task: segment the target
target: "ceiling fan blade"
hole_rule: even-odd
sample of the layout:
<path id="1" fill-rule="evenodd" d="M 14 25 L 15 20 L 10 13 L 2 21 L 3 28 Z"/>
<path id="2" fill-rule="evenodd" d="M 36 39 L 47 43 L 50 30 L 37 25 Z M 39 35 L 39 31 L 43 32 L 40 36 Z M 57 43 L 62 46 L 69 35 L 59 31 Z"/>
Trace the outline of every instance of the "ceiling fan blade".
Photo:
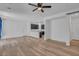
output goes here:
<path id="1" fill-rule="evenodd" d="M 38 9 L 39 8 L 37 8 L 33 10 L 33 12 Z"/>
<path id="2" fill-rule="evenodd" d="M 42 6 L 42 8 L 51 8 L 51 6 Z"/>
<path id="3" fill-rule="evenodd" d="M 41 12 L 44 12 L 43 8 L 42 10 L 41 8 Z"/>
<path id="4" fill-rule="evenodd" d="M 34 6 L 36 7 L 38 6 L 30 3 L 28 5 Z"/>

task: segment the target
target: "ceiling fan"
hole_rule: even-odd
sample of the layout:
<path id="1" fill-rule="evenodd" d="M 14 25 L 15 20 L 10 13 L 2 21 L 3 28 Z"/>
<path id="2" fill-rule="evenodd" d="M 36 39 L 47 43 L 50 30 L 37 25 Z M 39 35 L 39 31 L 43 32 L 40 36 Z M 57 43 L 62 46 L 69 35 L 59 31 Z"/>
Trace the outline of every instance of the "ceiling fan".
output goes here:
<path id="1" fill-rule="evenodd" d="M 28 5 L 35 6 L 36 7 L 33 11 L 33 12 L 37 10 L 41 11 L 43 13 L 44 12 L 43 8 L 51 8 L 51 6 L 43 6 L 43 3 L 37 3 L 37 5 L 29 3 Z"/>

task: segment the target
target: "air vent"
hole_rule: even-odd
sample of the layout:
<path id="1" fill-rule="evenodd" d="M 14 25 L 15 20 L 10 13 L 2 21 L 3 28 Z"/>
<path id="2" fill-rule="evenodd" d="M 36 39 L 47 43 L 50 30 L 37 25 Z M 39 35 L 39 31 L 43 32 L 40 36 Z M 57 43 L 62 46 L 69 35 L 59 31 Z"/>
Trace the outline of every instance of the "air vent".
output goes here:
<path id="1" fill-rule="evenodd" d="M 65 15 L 69 15 L 79 13 L 79 11 L 76 11 L 68 13 Z"/>

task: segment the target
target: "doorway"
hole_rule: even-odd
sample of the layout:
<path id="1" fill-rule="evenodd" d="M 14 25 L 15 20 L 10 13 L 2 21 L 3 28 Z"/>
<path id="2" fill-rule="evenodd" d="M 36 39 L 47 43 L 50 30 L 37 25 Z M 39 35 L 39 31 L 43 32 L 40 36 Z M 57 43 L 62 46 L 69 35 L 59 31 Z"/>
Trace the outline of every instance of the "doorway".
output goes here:
<path id="1" fill-rule="evenodd" d="M 71 39 L 71 45 L 74 46 L 79 46 L 79 13 L 77 14 L 75 14 L 71 15 L 71 37 L 72 41 Z"/>
<path id="2" fill-rule="evenodd" d="M 2 28 L 2 20 L 0 16 L 0 38 L 1 40 L 1 36 Z"/>

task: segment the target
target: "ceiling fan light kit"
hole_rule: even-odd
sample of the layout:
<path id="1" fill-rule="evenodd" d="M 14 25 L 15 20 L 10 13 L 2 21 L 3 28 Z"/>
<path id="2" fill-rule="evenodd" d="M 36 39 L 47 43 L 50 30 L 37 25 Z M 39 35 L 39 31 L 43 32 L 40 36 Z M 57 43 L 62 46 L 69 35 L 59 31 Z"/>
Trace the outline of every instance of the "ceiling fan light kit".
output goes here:
<path id="1" fill-rule="evenodd" d="M 38 10 L 39 10 L 43 9 L 39 7 Z"/>

